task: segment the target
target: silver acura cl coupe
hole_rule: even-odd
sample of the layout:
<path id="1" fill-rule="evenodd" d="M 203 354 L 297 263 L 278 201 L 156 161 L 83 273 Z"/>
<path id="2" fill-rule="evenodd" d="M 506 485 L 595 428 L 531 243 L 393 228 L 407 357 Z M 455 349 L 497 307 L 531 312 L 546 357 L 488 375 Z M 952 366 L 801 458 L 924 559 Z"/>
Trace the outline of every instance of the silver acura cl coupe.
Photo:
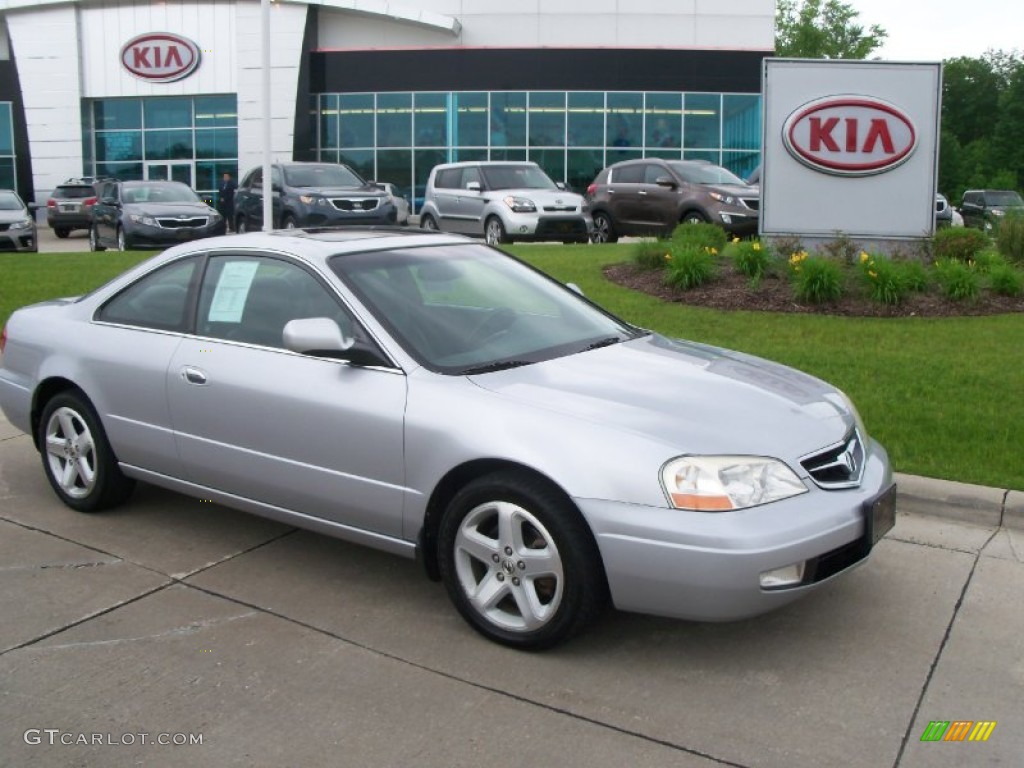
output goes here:
<path id="1" fill-rule="evenodd" d="M 866 432 L 851 402 L 836 388 L 795 370 L 747 355 L 661 336 L 630 325 L 518 260 L 478 242 L 439 233 L 360 230 L 294 231 L 213 238 L 173 247 L 85 296 L 51 301 L 15 311 L 4 330 L 0 366 L 0 404 L 12 424 L 32 435 L 54 492 L 72 509 L 92 513 L 125 501 L 137 480 L 420 560 L 429 576 L 443 581 L 456 608 L 472 627 L 493 640 L 523 649 L 549 647 L 581 630 L 609 599 L 617 609 L 713 622 L 752 616 L 788 603 L 864 560 L 894 521 L 895 489 L 886 452 Z"/>

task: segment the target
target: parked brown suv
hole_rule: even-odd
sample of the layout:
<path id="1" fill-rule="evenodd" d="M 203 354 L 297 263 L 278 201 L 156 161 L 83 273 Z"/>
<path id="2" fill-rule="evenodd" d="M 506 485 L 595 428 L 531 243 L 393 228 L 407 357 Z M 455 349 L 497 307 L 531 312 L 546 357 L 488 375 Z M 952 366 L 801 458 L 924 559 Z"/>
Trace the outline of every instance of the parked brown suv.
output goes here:
<path id="1" fill-rule="evenodd" d="M 593 242 L 615 242 L 621 235 L 668 235 L 680 223 L 711 222 L 720 225 L 731 235 L 746 236 L 758 231 L 759 188 L 748 184 L 725 168 L 702 161 L 686 161 L 649 158 L 621 162 L 602 170 L 588 188 L 586 194 L 594 224 Z"/>
<path id="2" fill-rule="evenodd" d="M 69 179 L 55 188 L 47 201 L 46 207 L 48 224 L 58 238 L 67 238 L 70 232 L 77 229 L 89 230 L 92 220 L 92 208 L 97 200 L 99 183 L 103 180 L 92 177 Z"/>

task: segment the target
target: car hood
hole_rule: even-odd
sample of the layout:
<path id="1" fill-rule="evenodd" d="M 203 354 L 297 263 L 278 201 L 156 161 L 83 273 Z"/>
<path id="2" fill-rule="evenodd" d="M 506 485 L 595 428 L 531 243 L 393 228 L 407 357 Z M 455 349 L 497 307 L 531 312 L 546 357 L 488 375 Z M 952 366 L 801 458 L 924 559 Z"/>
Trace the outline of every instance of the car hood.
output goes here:
<path id="1" fill-rule="evenodd" d="M 582 196 L 572 192 L 555 189 L 555 190 L 528 188 L 522 189 L 512 189 L 490 190 L 489 193 L 503 198 L 509 195 L 528 198 L 541 206 L 578 206 L 582 204 L 583 200 Z"/>
<path id="2" fill-rule="evenodd" d="M 294 188 L 305 194 L 318 194 L 327 197 L 332 197 L 356 195 L 367 197 L 386 197 L 389 193 L 377 187 L 368 185 L 356 187 L 308 187 Z"/>
<path id="3" fill-rule="evenodd" d="M 732 184 L 710 184 L 704 186 L 708 189 L 717 191 L 725 195 L 744 198 L 755 198 L 759 196 L 759 188 L 756 186 L 752 186 Z"/>
<path id="4" fill-rule="evenodd" d="M 792 460 L 841 441 L 856 424 L 856 418 L 843 395 L 831 385 L 794 369 L 751 356 L 712 347 L 651 335 L 632 341 L 506 371 L 472 377 L 473 383 L 501 396 L 559 413 L 643 435 L 671 447 L 672 453 L 743 454 L 772 456 Z"/>
<path id="5" fill-rule="evenodd" d="M 25 210 L 19 209 L 17 210 L 0 210 L 0 222 L 5 223 L 9 223 L 33 217 Z"/>
<path id="6" fill-rule="evenodd" d="M 169 217 L 182 215 L 187 216 L 210 215 L 215 212 L 203 202 L 190 203 L 186 202 L 178 203 L 151 203 L 136 203 L 124 205 L 124 211 L 139 215 L 146 215 L 154 217 Z"/>

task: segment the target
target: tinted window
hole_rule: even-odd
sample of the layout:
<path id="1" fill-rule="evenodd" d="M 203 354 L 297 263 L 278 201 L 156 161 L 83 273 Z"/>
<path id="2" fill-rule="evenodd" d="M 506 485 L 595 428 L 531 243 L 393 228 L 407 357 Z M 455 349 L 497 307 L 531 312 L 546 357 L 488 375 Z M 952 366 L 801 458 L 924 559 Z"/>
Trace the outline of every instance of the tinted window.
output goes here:
<path id="1" fill-rule="evenodd" d="M 500 165 L 488 166 L 480 170 L 488 188 L 493 190 L 510 189 L 552 189 L 556 188 L 550 178 L 536 165 L 529 164 L 525 165 Z"/>
<path id="2" fill-rule="evenodd" d="M 435 178 L 434 186 L 437 188 L 449 189 L 458 188 L 460 183 L 462 172 L 462 168 L 450 168 L 438 171 Z"/>
<path id="3" fill-rule="evenodd" d="M 185 330 L 187 324 L 186 315 L 190 285 L 195 275 L 198 258 L 192 257 L 165 266 L 141 278 L 107 302 L 99 311 L 97 319 L 108 322 L 165 330 Z"/>
<path id="4" fill-rule="evenodd" d="M 94 191 L 92 187 L 88 186 L 61 186 L 56 188 L 53 195 L 69 199 L 83 199 L 94 195 Z"/>
<path id="5" fill-rule="evenodd" d="M 656 184 L 658 178 L 666 177 L 670 176 L 669 172 L 663 166 L 650 164 L 652 165 L 644 165 L 644 183 L 649 184 Z"/>
<path id="6" fill-rule="evenodd" d="M 290 320 L 313 317 L 327 317 L 337 322 L 344 335 L 351 335 L 354 331 L 354 325 L 349 315 L 326 287 L 302 268 L 281 259 L 247 255 L 211 257 L 200 294 L 197 332 L 201 335 L 279 348 L 283 348 L 283 328 Z"/>
<path id="7" fill-rule="evenodd" d="M 747 183 L 726 169 L 709 163 L 700 163 L 672 162 L 669 164 L 684 181 L 697 184 L 734 184 L 744 186 Z"/>
<path id="8" fill-rule="evenodd" d="M 622 166 L 612 170 L 612 183 L 642 183 L 644 176 L 644 165 L 640 164 Z"/>
<path id="9" fill-rule="evenodd" d="M 355 187 L 362 186 L 364 182 L 353 172 L 344 165 L 324 165 L 294 166 L 284 166 L 284 173 L 285 181 L 289 186 L 313 188 L 326 187 Z"/>

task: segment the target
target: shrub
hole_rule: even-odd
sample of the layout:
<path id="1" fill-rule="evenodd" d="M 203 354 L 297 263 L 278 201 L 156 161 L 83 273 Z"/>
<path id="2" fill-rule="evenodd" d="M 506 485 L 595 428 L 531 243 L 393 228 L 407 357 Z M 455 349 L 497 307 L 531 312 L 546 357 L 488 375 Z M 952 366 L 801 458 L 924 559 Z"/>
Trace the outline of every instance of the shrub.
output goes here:
<path id="1" fill-rule="evenodd" d="M 667 263 L 666 283 L 680 289 L 685 290 L 699 286 L 711 281 L 715 276 L 715 264 L 717 252 L 711 247 L 703 247 L 691 244 L 681 245 L 677 243 L 672 243 L 671 258 Z"/>
<path id="2" fill-rule="evenodd" d="M 833 302 L 839 299 L 842 293 L 842 270 L 836 262 L 827 258 L 819 257 L 808 257 L 807 252 L 799 252 L 791 257 L 789 261 L 794 281 L 794 292 L 798 300 L 806 303 L 819 304 Z"/>
<path id="3" fill-rule="evenodd" d="M 771 262 L 770 250 L 758 241 L 741 241 L 733 240 L 733 262 L 737 271 L 751 279 L 756 284 L 768 272 Z"/>
<path id="4" fill-rule="evenodd" d="M 995 251 L 989 250 L 978 254 L 972 264 L 982 273 L 988 273 L 994 268 L 1006 265 L 1006 261 L 1001 254 Z M 972 262 L 968 262 L 969 267 Z"/>
<path id="5" fill-rule="evenodd" d="M 651 270 L 664 268 L 670 260 L 670 244 L 661 240 L 644 240 L 636 243 L 633 248 L 633 261 L 642 268 Z"/>
<path id="6" fill-rule="evenodd" d="M 1017 297 L 1024 293 L 1024 276 L 1019 269 L 1005 263 L 991 268 L 988 275 L 990 288 L 994 293 L 1011 297 Z"/>
<path id="7" fill-rule="evenodd" d="M 878 254 L 872 254 L 862 251 L 859 256 L 858 267 L 862 279 L 867 286 L 872 299 L 881 303 L 892 305 L 898 304 L 902 301 L 907 290 L 903 269 L 889 257 Z"/>
<path id="8" fill-rule="evenodd" d="M 1009 261 L 1018 264 L 1024 265 L 1024 214 L 1015 212 L 1006 216 L 999 226 L 997 234 L 997 245 L 1000 253 Z"/>
<path id="9" fill-rule="evenodd" d="M 929 282 L 927 271 L 919 261 L 913 260 L 909 261 L 895 262 L 895 263 L 901 273 L 904 284 L 908 291 L 919 292 L 923 292 L 927 291 Z"/>
<path id="10" fill-rule="evenodd" d="M 970 264 L 954 259 L 947 259 L 936 262 L 935 266 L 937 279 L 945 295 L 954 300 L 974 300 L 980 292 L 980 281 L 978 272 Z"/>
<path id="11" fill-rule="evenodd" d="M 674 230 L 671 237 L 672 242 L 682 245 L 692 244 L 704 248 L 713 248 L 719 253 L 725 248 L 727 237 L 725 231 L 720 227 L 714 224 L 703 222 L 704 223 L 680 224 Z"/>
<path id="12" fill-rule="evenodd" d="M 964 227 L 942 229 L 936 233 L 932 240 L 934 258 L 939 261 L 952 259 L 965 263 L 976 259 L 978 254 L 990 246 L 990 241 L 987 235 L 979 229 Z"/>
<path id="13" fill-rule="evenodd" d="M 836 231 L 834 240 L 825 243 L 821 246 L 821 250 L 828 256 L 841 263 L 852 266 L 861 251 L 858 245 L 844 233 Z"/>

